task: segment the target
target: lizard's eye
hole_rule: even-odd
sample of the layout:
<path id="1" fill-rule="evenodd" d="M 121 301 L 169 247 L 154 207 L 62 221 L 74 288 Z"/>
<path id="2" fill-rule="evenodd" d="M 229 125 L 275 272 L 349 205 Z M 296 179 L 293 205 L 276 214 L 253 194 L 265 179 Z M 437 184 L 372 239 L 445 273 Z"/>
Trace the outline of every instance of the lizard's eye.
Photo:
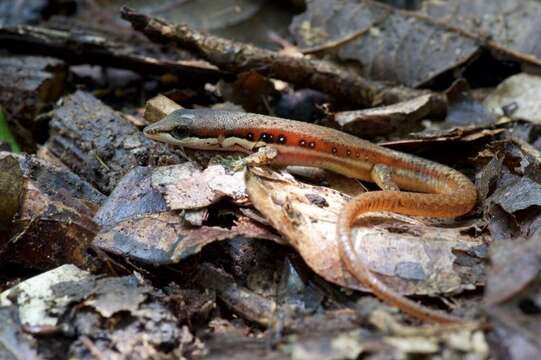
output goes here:
<path id="1" fill-rule="evenodd" d="M 190 136 L 190 133 L 188 129 L 183 127 L 177 127 L 171 131 L 171 135 L 175 138 L 180 140 Z"/>

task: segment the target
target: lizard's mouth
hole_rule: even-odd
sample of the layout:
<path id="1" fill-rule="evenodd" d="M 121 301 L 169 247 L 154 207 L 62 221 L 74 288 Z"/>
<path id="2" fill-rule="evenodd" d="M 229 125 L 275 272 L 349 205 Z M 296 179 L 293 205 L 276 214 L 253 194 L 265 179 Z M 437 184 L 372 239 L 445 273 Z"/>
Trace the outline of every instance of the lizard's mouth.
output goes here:
<path id="1" fill-rule="evenodd" d="M 185 133 L 180 136 L 181 134 L 169 131 L 161 131 L 147 127 L 143 131 L 145 136 L 153 140 L 174 145 L 184 148 L 202 150 L 225 151 L 231 151 L 249 153 L 253 152 L 257 148 L 259 143 L 252 142 L 247 140 L 235 137 L 197 137 L 196 135 Z"/>
<path id="2" fill-rule="evenodd" d="M 178 133 L 176 133 L 169 131 L 159 131 L 155 129 L 149 129 L 145 128 L 143 132 L 146 137 L 153 140 L 178 146 L 186 148 L 198 149 L 205 150 L 217 150 L 220 148 L 218 139 L 213 137 L 206 138 L 202 138 L 194 136 L 190 136 L 186 134 L 180 137 Z"/>

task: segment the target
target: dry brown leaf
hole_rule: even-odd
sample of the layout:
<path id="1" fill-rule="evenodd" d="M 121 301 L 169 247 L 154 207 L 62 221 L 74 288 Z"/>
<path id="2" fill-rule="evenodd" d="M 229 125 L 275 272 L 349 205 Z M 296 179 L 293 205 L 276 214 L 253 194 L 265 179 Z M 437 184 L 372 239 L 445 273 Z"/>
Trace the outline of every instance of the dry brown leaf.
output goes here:
<path id="1" fill-rule="evenodd" d="M 394 214 L 364 217 L 361 225 L 354 229 L 355 248 L 374 271 L 384 275 L 385 281 L 404 294 L 436 294 L 454 292 L 473 288 L 483 282 L 483 269 L 476 259 L 479 248 L 484 246 L 482 236 L 475 239 L 465 233 L 466 227 L 442 227 L 430 226 L 418 219 L 414 219 Z M 342 266 L 335 237 L 337 216 L 349 197 L 331 189 L 299 183 L 285 173 L 277 173 L 270 170 L 253 169 L 247 172 L 247 190 L 254 205 L 269 221 L 275 228 L 287 238 L 292 246 L 296 248 L 307 263 L 314 271 L 327 280 L 349 288 L 362 289 Z M 465 262 L 463 257 L 471 260 Z"/>
<path id="2" fill-rule="evenodd" d="M 210 205 L 225 197 L 229 197 L 237 202 L 244 203 L 247 199 L 242 172 L 231 173 L 220 165 L 211 165 L 202 171 L 195 163 L 188 162 L 179 165 L 167 166 L 156 168 L 152 175 L 152 187 L 159 190 L 163 195 L 170 210 L 191 209 L 205 207 Z"/>

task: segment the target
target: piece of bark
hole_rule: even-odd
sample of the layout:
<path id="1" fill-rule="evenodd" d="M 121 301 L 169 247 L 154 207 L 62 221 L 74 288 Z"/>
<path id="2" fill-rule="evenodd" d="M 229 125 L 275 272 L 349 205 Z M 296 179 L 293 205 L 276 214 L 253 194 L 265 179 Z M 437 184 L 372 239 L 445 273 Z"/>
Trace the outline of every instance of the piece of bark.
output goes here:
<path id="1" fill-rule="evenodd" d="M 185 60 L 172 60 L 160 55 L 156 55 L 157 51 L 147 51 L 148 54 L 141 54 L 141 49 L 130 45 L 129 42 L 117 41 L 112 40 L 98 33 L 89 33 L 85 35 L 77 32 L 33 26 L 0 27 L 0 41 L 5 49 L 15 52 L 26 54 L 35 54 L 51 56 L 62 59 L 69 64 L 91 64 L 132 70 L 138 73 L 155 75 L 172 74 L 177 76 L 180 81 L 188 83 L 196 81 L 200 83 L 217 81 L 223 74 L 214 67 L 201 61 Z"/>
<path id="2" fill-rule="evenodd" d="M 514 180 L 496 190 L 489 199 L 492 203 L 499 205 L 505 212 L 512 214 L 518 211 L 526 209 L 533 206 L 541 206 L 541 185 L 538 183 L 526 177 L 517 177 Z"/>
<path id="3" fill-rule="evenodd" d="M 115 186 L 122 176 L 135 166 L 144 166 L 152 164 L 168 164 L 181 162 L 181 157 L 176 154 L 174 149 L 166 145 L 149 140 L 135 127 L 116 112 L 88 93 L 78 91 L 62 100 L 62 105 L 51 113 L 50 131 L 50 137 L 46 145 L 49 151 L 80 176 L 94 185 L 104 193 L 109 193 Z"/>
<path id="4" fill-rule="evenodd" d="M 64 90 L 64 82 L 67 75 L 67 69 L 63 62 L 50 57 L 26 56 L 20 56 L 5 54 L 0 57 L 0 103 L 7 113 L 7 118 L 18 141 L 22 145 L 23 149 L 30 152 L 36 150 L 36 141 L 44 141 L 47 133 L 47 125 L 45 121 L 36 119 L 37 115 L 52 105 L 62 94 Z"/>
<path id="5" fill-rule="evenodd" d="M 0 183 L 3 187 L 0 191 L 6 198 L 1 207 L 11 203 L 11 210 L 16 209 L 16 214 L 11 213 L 12 221 L 7 231 L 0 234 L 0 259 L 41 269 L 66 263 L 73 263 L 82 266 L 86 265 L 86 249 L 98 230 L 98 226 L 92 219 L 98 205 L 104 200 L 104 196 L 73 173 L 27 155 L 18 155 L 4 152 L 0 154 L 1 179 Z"/>
<path id="6" fill-rule="evenodd" d="M 61 322 L 60 317 L 68 308 L 71 304 L 84 298 L 96 280 L 95 276 L 88 272 L 80 269 L 76 266 L 72 264 L 65 264 L 25 280 L 11 287 L 0 294 L 0 306 L 17 305 L 17 313 L 20 318 L 22 323 L 26 325 L 28 329 L 34 329 L 55 328 Z M 73 287 L 67 286 L 65 285 L 71 283 Z"/>
<path id="7" fill-rule="evenodd" d="M 185 25 L 173 25 L 137 12 L 127 7 L 123 7 L 121 11 L 122 17 L 130 22 L 135 29 L 140 31 L 154 41 L 161 43 L 174 43 L 193 52 L 204 59 L 216 65 L 221 69 L 237 74 L 249 71 L 256 71 L 267 76 L 290 82 L 300 87 L 307 87 L 319 90 L 335 97 L 339 100 L 366 107 L 372 106 L 384 100 L 397 101 L 396 95 L 404 95 L 404 92 L 396 91 L 381 84 L 369 81 L 330 62 L 286 55 L 218 37 L 201 33 L 192 29 Z M 407 98 L 418 96 L 419 92 L 411 88 L 406 94 Z M 440 105 L 444 110 L 447 102 L 440 94 Z"/>

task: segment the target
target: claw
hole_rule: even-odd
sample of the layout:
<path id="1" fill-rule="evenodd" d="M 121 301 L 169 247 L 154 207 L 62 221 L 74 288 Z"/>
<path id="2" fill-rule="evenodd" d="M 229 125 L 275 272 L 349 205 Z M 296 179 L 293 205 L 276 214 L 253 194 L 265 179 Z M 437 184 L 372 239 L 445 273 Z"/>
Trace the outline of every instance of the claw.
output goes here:
<path id="1" fill-rule="evenodd" d="M 258 152 L 252 154 L 246 157 L 242 160 L 245 166 L 261 166 L 270 165 L 274 159 L 278 156 L 278 150 L 271 146 L 264 146 L 266 147 L 259 148 Z"/>
<path id="2" fill-rule="evenodd" d="M 246 163 L 243 158 L 238 160 L 234 161 L 231 166 L 232 170 L 235 172 L 241 171 L 247 164 Z"/>

